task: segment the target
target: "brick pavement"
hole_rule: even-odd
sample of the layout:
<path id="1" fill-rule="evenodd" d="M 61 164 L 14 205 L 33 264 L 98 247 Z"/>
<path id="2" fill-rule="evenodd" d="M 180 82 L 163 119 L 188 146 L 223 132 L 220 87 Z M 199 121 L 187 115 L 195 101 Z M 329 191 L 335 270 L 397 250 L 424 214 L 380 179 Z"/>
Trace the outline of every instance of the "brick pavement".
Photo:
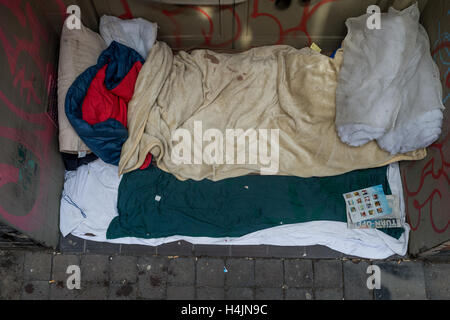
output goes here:
<path id="1" fill-rule="evenodd" d="M 292 257 L 279 257 L 280 251 L 276 257 L 268 255 L 270 248 L 253 248 L 256 256 L 250 258 L 242 256 L 244 248 L 237 248 L 238 255 L 232 256 L 228 250 L 222 257 L 219 253 L 207 255 L 210 248 L 202 247 L 200 251 L 186 250 L 185 244 L 166 245 L 161 255 L 156 248 L 131 248 L 115 251 L 109 246 L 106 253 L 100 254 L 86 249 L 86 243 L 83 249 L 69 252 L 29 251 L 20 250 L 0 251 L 0 299 L 37 299 L 41 300 L 92 299 L 146 299 L 159 300 L 163 299 L 234 300 L 246 299 L 253 300 L 330 300 L 414 299 L 450 299 L 450 262 L 406 261 L 397 258 L 380 261 L 352 259 L 338 255 L 326 258 Z M 81 272 L 81 290 L 68 290 L 66 268 L 71 265 L 79 265 Z M 378 266 L 381 271 L 381 289 L 372 290 L 367 289 L 367 268 L 370 264 Z M 180 246 L 176 254 L 167 255 L 171 246 Z"/>

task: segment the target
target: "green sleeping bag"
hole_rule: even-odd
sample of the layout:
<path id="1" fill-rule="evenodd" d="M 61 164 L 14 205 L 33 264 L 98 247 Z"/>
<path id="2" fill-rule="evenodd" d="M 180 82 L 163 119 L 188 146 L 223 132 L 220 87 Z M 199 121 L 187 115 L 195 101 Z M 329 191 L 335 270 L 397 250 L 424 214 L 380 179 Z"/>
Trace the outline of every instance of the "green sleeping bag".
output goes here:
<path id="1" fill-rule="evenodd" d="M 391 194 L 387 178 L 387 167 L 355 171 L 338 176 L 314 178 L 302 178 L 290 176 L 270 176 L 250 175 L 213 182 L 209 180 L 197 181 L 179 181 L 172 175 L 152 166 L 145 170 L 139 170 L 125 174 L 119 186 L 118 203 L 119 216 L 113 219 L 107 231 L 107 239 L 127 237 L 146 238 L 145 239 L 167 237 L 176 235 L 196 237 L 239 237 L 256 231 L 281 225 L 324 220 L 346 222 L 346 205 L 342 194 L 381 184 L 386 194 Z M 382 230 L 388 234 L 398 239 L 403 232 L 403 228 Z"/>

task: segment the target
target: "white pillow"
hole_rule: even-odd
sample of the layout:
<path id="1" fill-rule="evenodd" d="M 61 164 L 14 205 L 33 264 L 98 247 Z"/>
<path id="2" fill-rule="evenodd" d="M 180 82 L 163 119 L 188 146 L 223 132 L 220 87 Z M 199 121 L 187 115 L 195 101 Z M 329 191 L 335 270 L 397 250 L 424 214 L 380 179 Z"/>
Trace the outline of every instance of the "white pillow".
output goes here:
<path id="1" fill-rule="evenodd" d="M 61 37 L 58 76 L 58 111 L 59 133 L 59 146 L 60 152 L 69 153 L 90 152 L 89 148 L 82 141 L 72 127 L 66 116 L 65 109 L 65 101 L 67 92 L 70 87 L 78 76 L 90 67 L 97 64 L 98 57 L 107 47 L 105 42 L 99 34 L 82 25 L 80 29 L 69 30 L 64 22 Z"/>

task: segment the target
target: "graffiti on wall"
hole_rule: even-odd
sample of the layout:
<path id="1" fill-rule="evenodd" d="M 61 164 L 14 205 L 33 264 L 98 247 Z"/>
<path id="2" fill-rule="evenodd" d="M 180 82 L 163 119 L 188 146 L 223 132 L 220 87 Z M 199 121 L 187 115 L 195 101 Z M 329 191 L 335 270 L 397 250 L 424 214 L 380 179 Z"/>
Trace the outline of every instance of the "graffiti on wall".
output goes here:
<path id="1" fill-rule="evenodd" d="M 233 21 L 233 34 L 229 38 L 217 43 L 212 40 L 214 35 L 220 28 L 214 20 L 211 13 L 205 7 L 190 5 L 164 7 L 149 3 L 147 6 L 156 12 L 161 13 L 161 17 L 169 20 L 173 30 L 174 46 L 178 48 L 184 47 L 183 38 L 182 26 L 179 18 L 188 11 L 192 11 L 198 14 L 200 18 L 199 21 L 206 20 L 207 24 L 207 28 L 201 28 L 199 31 L 203 38 L 203 43 L 198 43 L 196 46 L 214 48 L 229 47 L 239 39 L 244 34 L 243 23 L 245 17 L 241 17 L 239 12 L 231 5 L 219 5 L 217 9 L 221 12 L 229 12 Z M 308 46 L 313 42 L 308 27 L 308 23 L 316 12 L 323 6 L 332 2 L 342 1 L 340 0 L 321 0 L 315 3 L 305 2 L 298 12 L 298 18 L 296 22 L 289 21 L 293 26 L 286 27 L 281 18 L 274 14 L 275 8 L 275 0 L 251 0 L 249 6 L 251 11 L 249 15 L 249 20 L 261 20 L 266 19 L 266 23 L 273 23 L 277 30 L 277 39 L 271 44 L 284 44 L 287 36 L 299 36 L 300 34 L 307 38 Z M 117 16 L 124 19 L 130 19 L 134 17 L 128 0 L 120 0 L 123 12 Z M 268 2 L 274 5 L 269 8 L 261 8 L 261 2 Z"/>
<path id="2" fill-rule="evenodd" d="M 447 232 L 450 224 L 450 153 L 448 149 L 450 146 L 450 133 L 447 128 L 450 126 L 448 115 L 444 119 L 447 123 L 443 125 L 443 136 L 440 140 L 429 147 L 429 156 L 426 162 L 413 163 L 405 167 L 403 173 L 403 181 L 405 190 L 407 218 L 414 232 L 420 228 L 422 219 L 428 214 L 432 229 L 435 233 L 440 234 Z M 450 33 L 441 31 L 441 23 L 439 20 L 438 25 L 438 36 L 432 47 L 432 55 L 435 61 L 440 67 L 441 74 L 443 78 L 444 105 L 450 98 Z M 407 178 L 412 170 L 416 171 L 419 165 L 420 176 L 414 184 Z M 450 10 L 446 15 L 450 17 Z"/>
<path id="3" fill-rule="evenodd" d="M 277 25 L 279 29 L 279 36 L 278 41 L 274 44 L 283 44 L 286 37 L 290 34 L 301 32 L 308 38 L 308 45 L 311 45 L 312 41 L 310 34 L 308 30 L 308 22 L 318 9 L 322 6 L 328 3 L 334 2 L 339 0 L 322 0 L 313 6 L 307 2 L 303 8 L 300 20 L 295 27 L 288 28 L 284 28 L 282 22 L 275 16 L 271 13 L 264 12 L 260 12 L 259 7 L 259 0 L 254 0 L 253 5 L 253 10 L 250 16 L 254 19 L 261 17 L 266 17 L 272 19 Z"/>
<path id="4" fill-rule="evenodd" d="M 8 17 L 13 17 L 16 23 L 17 32 L 12 32 L 10 24 L 0 23 L 0 54 L 5 57 L 8 68 L 7 73 L 3 75 L 2 83 L 10 79 L 13 90 L 7 89 L 0 85 L 0 105 L 4 117 L 9 113 L 8 118 L 14 119 L 7 125 L 0 126 L 0 135 L 4 149 L 15 150 L 16 154 L 3 155 L 0 161 L 7 161 L 0 164 L 0 190 L 4 191 L 7 186 L 13 184 L 15 192 L 11 198 L 17 197 L 17 208 L 5 208 L 5 204 L 0 204 L 0 217 L 6 222 L 26 232 L 33 231 L 42 227 L 45 217 L 45 200 L 47 202 L 50 179 L 50 148 L 56 134 L 56 128 L 46 112 L 30 112 L 38 110 L 45 110 L 42 97 L 49 93 L 56 77 L 55 61 L 46 61 L 41 52 L 49 43 L 50 32 L 42 23 L 42 17 L 37 13 L 32 5 L 33 1 L 16 1 L 0 0 L 0 7 Z M 20 202 L 30 202 L 29 208 L 24 212 L 20 212 Z M 59 0 L 55 0 L 55 4 L 65 12 L 63 3 Z M 27 34 L 21 37 L 17 34 Z M 19 198 L 22 194 L 26 198 Z"/>
<path id="5" fill-rule="evenodd" d="M 213 48 L 216 47 L 222 47 L 229 46 L 240 37 L 241 33 L 241 21 L 236 11 L 230 6 L 221 6 L 219 7 L 221 11 L 225 10 L 230 11 L 233 16 L 235 20 L 237 28 L 236 33 L 232 38 L 220 43 L 213 43 L 212 39 L 215 29 L 213 20 L 208 12 L 200 7 L 196 6 L 183 6 L 173 10 L 161 10 L 163 15 L 170 19 L 174 27 L 175 46 L 182 47 L 181 27 L 176 17 L 180 14 L 187 10 L 193 10 L 198 12 L 202 15 L 208 20 L 209 28 L 207 31 L 205 29 L 201 29 L 201 33 L 204 39 L 204 43 L 199 43 L 199 46 L 204 46 Z"/>
<path id="6" fill-rule="evenodd" d="M 132 19 L 134 18 L 132 13 L 131 10 L 131 9 L 127 0 L 121 0 L 121 3 L 125 12 L 119 16 L 119 18 L 124 19 Z"/>

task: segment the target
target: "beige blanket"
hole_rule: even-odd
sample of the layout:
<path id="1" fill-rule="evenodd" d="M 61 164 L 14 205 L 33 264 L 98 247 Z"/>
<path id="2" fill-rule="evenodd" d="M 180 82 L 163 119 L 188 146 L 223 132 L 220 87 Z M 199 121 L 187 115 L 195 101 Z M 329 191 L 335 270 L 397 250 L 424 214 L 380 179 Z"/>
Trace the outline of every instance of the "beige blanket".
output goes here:
<path id="1" fill-rule="evenodd" d="M 200 123 L 203 135 L 209 129 L 216 129 L 215 133 L 223 133 L 224 138 L 228 129 L 253 129 L 257 132 L 256 141 L 268 141 L 269 156 L 279 155 L 277 174 L 303 177 L 339 175 L 357 169 L 376 167 L 402 160 L 417 160 L 426 157 L 426 150 L 422 149 L 402 155 L 393 156 L 379 148 L 375 141 L 360 147 L 351 147 L 341 142 L 337 135 L 335 127 L 335 96 L 339 69 L 342 62 L 342 52 L 338 52 L 335 60 L 307 48 L 299 50 L 288 46 L 271 46 L 255 48 L 243 53 L 231 54 L 217 53 L 207 50 L 196 50 L 191 53 L 181 52 L 175 56 L 165 43 L 157 42 L 151 51 L 137 81 L 135 92 L 128 109 L 129 138 L 123 146 L 119 169 L 121 174 L 137 169 L 142 165 L 149 151 L 156 159 L 158 167 L 173 174 L 180 180 L 191 179 L 198 180 L 205 179 L 218 180 L 253 173 L 260 173 L 262 168 L 268 168 L 267 158 L 257 157 L 257 162 L 251 161 L 252 156 L 261 154 L 247 146 L 245 162 L 223 156 L 223 161 L 210 162 L 201 157 L 202 151 L 214 158 L 220 150 L 210 146 L 226 145 L 226 139 L 220 140 L 217 135 L 213 138 L 206 136 L 200 145 L 195 143 L 194 126 L 201 141 L 202 137 L 197 131 Z M 193 136 L 190 144 L 175 133 L 182 127 Z M 222 152 L 234 150 L 239 157 L 239 143 L 223 146 Z M 270 139 L 276 136 L 274 131 L 268 131 L 266 136 L 258 129 L 271 130 L 278 129 L 279 137 L 278 141 Z M 179 156 L 186 156 L 188 151 L 192 162 L 180 163 Z M 191 149 L 180 149 L 181 141 L 185 147 L 190 145 Z"/>

